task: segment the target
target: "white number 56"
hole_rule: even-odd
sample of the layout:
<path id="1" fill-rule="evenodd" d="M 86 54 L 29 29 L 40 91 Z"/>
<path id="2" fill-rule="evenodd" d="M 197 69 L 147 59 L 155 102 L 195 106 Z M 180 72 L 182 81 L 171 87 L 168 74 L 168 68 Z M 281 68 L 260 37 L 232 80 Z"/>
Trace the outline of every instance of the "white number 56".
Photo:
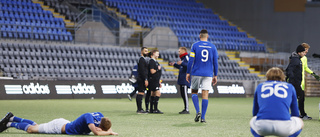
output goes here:
<path id="1" fill-rule="evenodd" d="M 288 89 L 288 86 L 284 84 L 280 84 L 280 83 L 275 85 L 273 89 L 273 83 L 266 83 L 268 84 L 264 84 L 261 89 L 262 94 L 261 95 L 262 98 L 267 98 L 273 95 L 273 94 L 277 97 L 282 98 L 286 98 L 288 94 L 286 89 Z M 266 93 L 264 94 L 265 91 L 269 91 L 269 93 Z M 281 91 L 284 93 L 279 93 L 279 91 Z"/>

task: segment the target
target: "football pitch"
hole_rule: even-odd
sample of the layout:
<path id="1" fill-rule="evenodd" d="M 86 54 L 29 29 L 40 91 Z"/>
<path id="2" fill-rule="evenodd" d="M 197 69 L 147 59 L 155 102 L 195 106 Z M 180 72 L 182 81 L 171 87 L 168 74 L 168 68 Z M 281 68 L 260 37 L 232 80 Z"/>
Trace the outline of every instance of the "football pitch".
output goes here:
<path id="1" fill-rule="evenodd" d="M 252 104 L 253 98 L 209 98 L 209 103 L 206 118 L 207 123 L 194 122 L 195 112 L 192 101 L 189 97 L 189 106 L 191 114 L 178 114 L 183 108 L 183 103 L 181 98 L 161 98 L 159 102 L 159 108 L 164 114 L 135 114 L 136 108 L 135 98 L 132 102 L 125 98 L 121 99 L 88 99 L 34 100 L 0 100 L 0 114 L 2 118 L 9 111 L 15 115 L 24 118 L 33 120 L 39 124 L 47 122 L 60 117 L 67 119 L 71 121 L 75 119 L 82 114 L 88 112 L 102 112 L 105 116 L 110 118 L 112 122 L 112 129 L 121 136 L 126 137 L 176 137 L 180 136 L 197 137 L 247 137 L 252 136 L 249 129 L 249 122 L 252 116 Z M 313 117 L 314 120 L 304 121 L 305 126 L 300 136 L 305 137 L 315 137 L 320 136 L 319 105 L 320 99 L 315 97 L 306 97 L 305 109 L 309 116 Z M 71 136 L 69 135 L 26 134 L 26 132 L 12 128 L 0 134 L 1 137 L 28 137 Z M 201 109 L 201 98 L 200 100 L 200 107 Z"/>

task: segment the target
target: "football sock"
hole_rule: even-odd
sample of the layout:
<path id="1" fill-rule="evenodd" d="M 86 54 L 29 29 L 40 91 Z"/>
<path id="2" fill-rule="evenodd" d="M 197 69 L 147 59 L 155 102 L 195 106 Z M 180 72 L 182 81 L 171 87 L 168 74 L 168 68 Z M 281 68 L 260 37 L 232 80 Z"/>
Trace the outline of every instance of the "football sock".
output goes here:
<path id="1" fill-rule="evenodd" d="M 205 115 L 207 110 L 208 104 L 208 99 L 202 99 L 202 108 L 201 119 L 205 119 Z"/>
<path id="2" fill-rule="evenodd" d="M 37 124 L 34 122 L 34 121 L 26 119 L 21 118 L 14 116 L 15 117 L 11 117 L 10 120 L 10 121 L 20 123 L 27 123 L 33 125 Z"/>
<path id="3" fill-rule="evenodd" d="M 160 97 L 156 96 L 155 97 L 154 106 L 154 110 L 158 110 L 158 102 Z"/>
<path id="4" fill-rule="evenodd" d="M 148 91 L 147 92 L 145 99 L 145 102 L 146 110 L 148 110 L 149 106 L 150 97 L 151 93 L 152 92 Z"/>
<path id="5" fill-rule="evenodd" d="M 20 123 L 10 122 L 8 124 L 10 123 L 10 127 L 16 127 L 14 128 L 22 130 L 27 131 L 28 127 L 31 126 L 29 123 L 23 123 L 25 122 Z"/>
<path id="6" fill-rule="evenodd" d="M 142 110 L 142 101 L 143 95 L 139 94 L 137 94 L 136 99 L 137 108 L 138 110 Z"/>
<path id="7" fill-rule="evenodd" d="M 198 95 L 196 94 L 192 94 L 192 99 L 195 109 L 196 109 L 196 113 L 199 113 L 199 102 Z"/>
<path id="8" fill-rule="evenodd" d="M 150 101 L 150 112 L 152 110 L 153 111 L 154 110 L 154 106 L 155 98 L 154 96 L 151 96 Z"/>

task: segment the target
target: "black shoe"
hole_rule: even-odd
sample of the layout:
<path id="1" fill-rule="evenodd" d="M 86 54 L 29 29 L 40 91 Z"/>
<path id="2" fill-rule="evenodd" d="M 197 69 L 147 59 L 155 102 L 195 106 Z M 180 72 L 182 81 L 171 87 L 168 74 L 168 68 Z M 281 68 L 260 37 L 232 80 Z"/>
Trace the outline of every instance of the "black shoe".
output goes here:
<path id="1" fill-rule="evenodd" d="M 1 126 L 0 124 L 0 133 L 1 133 L 7 129 L 8 127 L 7 126 L 2 124 Z"/>
<path id="2" fill-rule="evenodd" d="M 153 113 L 155 111 L 153 109 L 149 109 L 151 110 L 147 113 Z"/>
<path id="3" fill-rule="evenodd" d="M 201 123 L 205 123 L 207 122 L 203 119 L 201 119 Z"/>
<path id="4" fill-rule="evenodd" d="M 201 113 L 199 113 L 201 112 L 197 113 L 195 119 L 194 120 L 195 122 L 199 122 L 200 116 L 201 118 Z"/>
<path id="5" fill-rule="evenodd" d="M 178 113 L 180 114 L 190 114 L 189 111 L 184 110 L 180 112 Z"/>
<path id="6" fill-rule="evenodd" d="M 162 114 L 164 113 L 159 110 L 155 110 L 154 109 L 153 114 Z"/>
<path id="7" fill-rule="evenodd" d="M 149 113 L 149 109 L 146 109 L 146 112 Z"/>
<path id="8" fill-rule="evenodd" d="M 7 129 L 8 128 L 7 125 L 8 121 L 9 123 L 10 118 L 14 116 L 11 112 L 8 112 L 5 116 L 5 117 L 1 119 L 0 124 L 0 133 Z"/>
<path id="9" fill-rule="evenodd" d="M 132 101 L 132 99 L 129 93 L 128 95 L 127 95 L 130 101 Z"/>
<path id="10" fill-rule="evenodd" d="M 147 114 L 147 112 L 142 109 L 143 110 L 137 110 L 137 112 L 135 113 L 140 114 Z"/>
<path id="11" fill-rule="evenodd" d="M 310 117 L 306 115 L 304 116 L 300 116 L 301 119 L 306 120 L 312 120 L 312 117 Z"/>

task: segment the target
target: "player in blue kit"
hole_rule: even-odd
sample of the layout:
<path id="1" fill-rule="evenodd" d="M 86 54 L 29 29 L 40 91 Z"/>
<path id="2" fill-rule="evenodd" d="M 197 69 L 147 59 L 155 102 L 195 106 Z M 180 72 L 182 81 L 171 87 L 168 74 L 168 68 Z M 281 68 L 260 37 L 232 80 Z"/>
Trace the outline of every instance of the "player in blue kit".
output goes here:
<path id="1" fill-rule="evenodd" d="M 20 118 L 15 116 L 10 112 L 6 114 L 6 115 L 0 122 L 0 132 L 2 132 L 8 128 L 10 127 L 14 127 L 17 129 L 23 130 L 29 133 L 55 134 L 81 135 L 89 135 L 90 132 L 93 132 L 95 136 L 96 135 L 119 135 L 111 130 L 111 122 L 108 118 L 104 117 L 102 113 L 98 112 L 91 113 L 87 113 L 83 114 L 75 120 L 71 122 L 63 118 L 55 119 L 47 123 L 42 124 L 38 125 L 38 124 L 31 120 Z"/>
<path id="2" fill-rule="evenodd" d="M 250 122 L 251 131 L 254 136 L 257 137 L 270 135 L 281 136 L 287 136 L 294 137 L 299 135 L 302 130 L 304 124 L 302 120 L 299 116 L 299 112 L 295 88 L 292 84 L 285 82 L 285 76 L 283 72 L 280 68 L 274 67 L 267 71 L 266 75 L 267 81 L 258 85 L 255 92 L 254 96 L 253 107 L 253 117 Z M 291 115 L 290 113 L 289 109 L 291 110 Z"/>
<path id="3" fill-rule="evenodd" d="M 192 100 L 196 110 L 196 113 L 195 122 L 198 122 L 201 115 L 201 122 L 205 124 L 205 115 L 207 110 L 208 104 L 208 93 L 211 88 L 212 90 L 211 82 L 214 86 L 217 82 L 218 66 L 218 53 L 216 48 L 215 45 L 207 41 L 209 36 L 207 30 L 204 29 L 200 31 L 200 41 L 197 42 L 193 44 L 191 49 L 189 62 L 188 62 L 186 79 L 189 83 L 190 81 L 190 72 L 192 76 L 191 81 L 192 96 Z M 202 90 L 202 114 L 201 114 L 199 109 L 198 90 L 200 87 Z"/>

